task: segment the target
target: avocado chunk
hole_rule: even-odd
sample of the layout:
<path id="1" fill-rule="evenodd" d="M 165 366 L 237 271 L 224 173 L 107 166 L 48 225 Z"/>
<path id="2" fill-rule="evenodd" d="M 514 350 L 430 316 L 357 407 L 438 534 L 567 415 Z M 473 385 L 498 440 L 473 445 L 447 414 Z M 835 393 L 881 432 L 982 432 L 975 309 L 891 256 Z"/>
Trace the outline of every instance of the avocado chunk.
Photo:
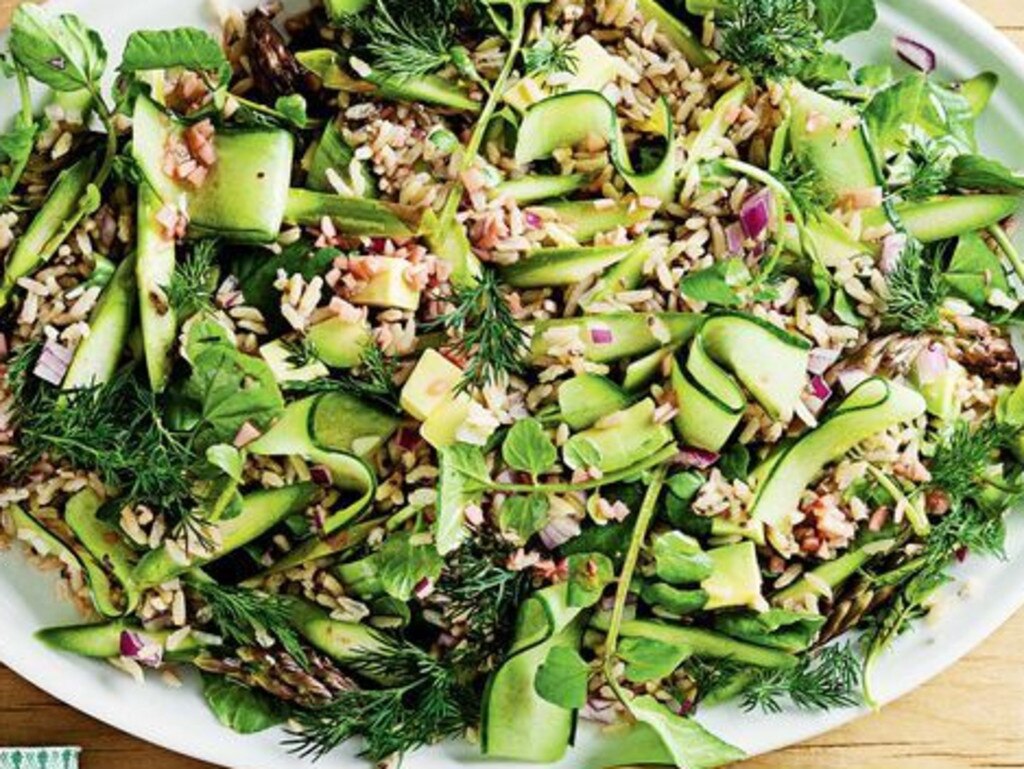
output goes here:
<path id="1" fill-rule="evenodd" d="M 792 117 L 790 131 L 791 146 L 794 154 L 801 163 L 817 172 L 823 186 L 838 200 L 854 193 L 876 187 L 879 183 L 872 158 L 865 139 L 859 113 L 852 106 L 824 95 L 806 87 L 794 80 L 789 85 L 787 97 Z"/>
<path id="2" fill-rule="evenodd" d="M 468 418 L 473 400 L 470 396 L 464 393 L 460 393 L 452 399 L 445 402 L 433 411 L 423 423 L 420 429 L 421 437 L 437 450 L 453 445 L 458 442 L 457 433 Z"/>
<path id="3" fill-rule="evenodd" d="M 561 383 L 558 392 L 558 401 L 562 420 L 574 431 L 585 430 L 603 417 L 626 408 L 629 404 L 630 398 L 622 389 L 608 378 L 595 374 L 582 374 Z"/>
<path id="4" fill-rule="evenodd" d="M 186 128 L 166 114 L 149 97 L 139 97 L 136 102 L 133 118 L 133 154 L 147 183 L 164 204 L 179 205 L 183 197 L 189 218 L 189 233 L 193 236 L 215 236 L 236 242 L 268 243 L 276 239 L 280 231 L 288 201 L 295 142 L 289 132 L 281 129 L 221 129 L 213 137 L 216 160 L 203 184 L 199 188 L 177 182 L 163 171 L 168 141 L 183 134 Z"/>
<path id="5" fill-rule="evenodd" d="M 420 422 L 424 422 L 437 410 L 452 400 L 457 386 L 463 375 L 462 369 L 434 349 L 426 349 L 417 363 L 402 390 L 400 398 L 400 406 L 408 413 Z"/>
<path id="6" fill-rule="evenodd" d="M 769 536 L 789 536 L 802 494 L 828 464 L 841 458 L 859 443 L 893 426 L 912 421 L 926 412 L 926 404 L 921 395 L 905 386 L 878 378 L 872 378 L 862 383 L 815 429 L 781 450 L 754 473 L 760 479 L 751 512 L 752 519 L 769 527 Z"/>
<path id="7" fill-rule="evenodd" d="M 754 543 L 749 541 L 710 550 L 707 554 L 712 562 L 712 574 L 701 582 L 701 587 L 708 595 L 708 601 L 704 608 L 708 610 L 730 607 L 745 606 L 758 610 L 767 608 L 767 604 L 761 593 L 762 580 Z"/>
<path id="8" fill-rule="evenodd" d="M 331 368 L 344 369 L 354 368 L 361 363 L 367 346 L 373 342 L 368 322 L 364 319 L 353 322 L 336 316 L 309 327 L 306 333 L 307 340 L 311 343 L 319 360 Z"/>
<path id="9" fill-rule="evenodd" d="M 710 358 L 729 369 L 773 418 L 787 423 L 793 416 L 795 408 L 808 384 L 807 368 L 809 360 L 810 343 L 754 316 L 737 313 L 724 313 L 708 320 L 701 331 L 702 342 Z"/>
<path id="10" fill-rule="evenodd" d="M 655 422 L 654 417 L 656 406 L 653 399 L 648 398 L 627 409 L 609 415 L 592 427 L 571 437 L 563 447 L 563 461 L 573 470 L 583 467 L 582 458 L 591 457 L 596 460 L 598 469 L 607 474 L 626 469 L 673 443 L 673 433 L 667 425 Z"/>
<path id="11" fill-rule="evenodd" d="M 501 271 L 504 282 L 515 288 L 534 288 L 571 286 L 586 280 L 595 274 L 600 273 L 628 258 L 636 247 L 628 244 L 623 246 L 579 247 L 540 249 L 529 252 L 516 263 L 503 267 Z"/>
<path id="12" fill-rule="evenodd" d="M 295 365 L 293 360 L 295 354 L 293 348 L 283 340 L 276 340 L 263 345 L 259 349 L 260 355 L 270 368 L 278 384 L 301 382 L 311 382 L 329 376 L 329 371 L 325 365 L 318 360 L 313 360 L 303 365 Z"/>
<path id="13" fill-rule="evenodd" d="M 544 320 L 535 324 L 532 338 L 531 357 L 534 362 L 540 361 L 565 343 L 567 338 L 580 346 L 586 359 L 596 363 L 610 363 L 647 354 L 665 346 L 686 342 L 693 337 L 703 321 L 703 316 L 689 313 L 612 313 L 577 318 Z"/>
<path id="14" fill-rule="evenodd" d="M 404 259 L 393 257 L 371 256 L 354 258 L 364 262 L 368 265 L 371 276 L 365 283 L 355 289 L 349 298 L 352 304 L 385 308 L 395 308 L 407 310 L 417 310 L 420 302 L 420 291 L 407 278 L 407 272 L 412 265 Z"/>
<path id="15" fill-rule="evenodd" d="M 62 384 L 63 388 L 67 390 L 94 386 L 109 381 L 115 373 L 132 326 L 132 320 L 137 300 L 135 255 L 130 255 L 119 264 L 113 276 L 104 289 L 89 318 L 89 334 L 80 341 Z"/>

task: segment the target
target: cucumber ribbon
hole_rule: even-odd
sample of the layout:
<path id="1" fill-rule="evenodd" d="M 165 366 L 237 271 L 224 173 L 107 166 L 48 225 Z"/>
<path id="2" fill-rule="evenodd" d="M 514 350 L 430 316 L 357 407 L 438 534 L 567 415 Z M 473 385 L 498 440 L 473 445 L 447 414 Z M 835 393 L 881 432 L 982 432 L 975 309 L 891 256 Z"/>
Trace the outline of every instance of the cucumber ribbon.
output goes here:
<path id="1" fill-rule="evenodd" d="M 575 146 L 592 136 L 599 136 L 609 144 L 612 162 L 630 187 L 639 195 L 657 198 L 664 206 L 674 201 L 676 189 L 676 150 L 673 120 L 667 101 L 663 98 L 657 103 L 654 113 L 640 128 L 664 139 L 666 147 L 659 161 L 649 170 L 637 170 L 630 157 L 621 122 L 613 105 L 600 93 L 593 91 L 579 91 L 552 96 L 537 103 L 527 111 L 520 128 L 515 153 L 516 163 L 521 166 L 549 157 L 559 148 Z"/>

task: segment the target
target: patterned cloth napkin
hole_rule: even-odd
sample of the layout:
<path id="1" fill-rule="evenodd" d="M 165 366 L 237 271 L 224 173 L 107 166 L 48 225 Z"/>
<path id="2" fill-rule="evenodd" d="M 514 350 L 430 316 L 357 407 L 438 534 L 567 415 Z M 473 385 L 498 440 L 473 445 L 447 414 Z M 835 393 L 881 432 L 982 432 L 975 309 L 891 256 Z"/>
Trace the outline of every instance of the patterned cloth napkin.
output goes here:
<path id="1" fill-rule="evenodd" d="M 0 769 L 77 769 L 80 748 L 74 747 L 50 747 L 46 748 L 0 748 Z"/>

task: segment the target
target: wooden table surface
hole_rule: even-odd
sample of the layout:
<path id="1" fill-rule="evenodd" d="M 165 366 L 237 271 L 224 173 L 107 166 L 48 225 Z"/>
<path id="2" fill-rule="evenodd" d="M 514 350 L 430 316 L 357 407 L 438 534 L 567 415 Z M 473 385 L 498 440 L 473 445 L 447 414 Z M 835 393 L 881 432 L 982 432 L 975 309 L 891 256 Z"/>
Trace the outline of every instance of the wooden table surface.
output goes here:
<path id="1" fill-rule="evenodd" d="M 1024 613 L 1020 614 L 952 669 L 884 710 L 811 742 L 743 763 L 743 769 L 891 769 L 897 762 L 902 769 L 1024 769 Z M 213 769 L 208 765 L 168 753 L 101 724 L 54 700 L 0 666 L 0 745 L 74 744 L 84 747 L 82 762 L 85 769 L 135 769 L 138 765 L 164 769 Z M 1005 31 L 1008 36 L 1024 49 L 1024 0 L 963 0 Z M 4 25 L 16 0 L 0 0 L 0 28 Z"/>

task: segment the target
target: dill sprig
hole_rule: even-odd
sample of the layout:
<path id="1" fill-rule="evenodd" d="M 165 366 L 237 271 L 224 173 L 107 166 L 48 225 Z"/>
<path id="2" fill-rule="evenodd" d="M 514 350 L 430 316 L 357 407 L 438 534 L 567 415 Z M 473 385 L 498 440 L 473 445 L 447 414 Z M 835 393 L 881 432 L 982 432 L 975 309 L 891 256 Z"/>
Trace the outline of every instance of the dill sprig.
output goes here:
<path id="1" fill-rule="evenodd" d="M 352 738 L 361 737 L 364 741 L 362 755 L 373 761 L 381 761 L 394 754 L 407 752 L 460 734 L 477 716 L 476 693 L 461 683 L 452 669 L 415 645 L 397 640 L 378 651 L 362 650 L 346 663 L 346 668 L 370 680 L 388 682 L 381 688 L 341 692 L 325 707 L 299 711 L 293 716 L 297 727 L 287 743 L 298 755 L 318 759 Z"/>
<path id="2" fill-rule="evenodd" d="M 454 347 L 459 356 L 468 361 L 458 389 L 461 392 L 504 381 L 509 376 L 523 373 L 525 366 L 524 359 L 528 349 L 528 334 L 515 318 L 502 291 L 498 276 L 494 271 L 484 270 L 476 284 L 456 289 L 451 301 L 455 309 L 433 322 L 432 327 L 441 327 L 456 335 Z"/>
<path id="3" fill-rule="evenodd" d="M 780 713 L 786 699 L 800 709 L 825 711 L 838 708 L 851 707 L 860 704 L 859 691 L 861 672 L 861 661 L 851 644 L 829 646 L 814 654 L 807 654 L 802 657 L 798 666 L 787 670 L 763 670 L 758 672 L 742 692 L 742 708 L 748 712 L 757 709 L 767 713 Z"/>
<path id="4" fill-rule="evenodd" d="M 946 493 L 955 500 L 968 499 L 980 489 L 979 481 L 985 472 L 993 463 L 1000 450 L 1008 447 L 1019 430 L 1007 424 L 985 424 L 976 429 L 963 420 L 956 424 L 937 450 L 930 467 L 932 478 L 929 485 Z"/>
<path id="5" fill-rule="evenodd" d="M 387 355 L 374 343 L 365 348 L 360 366 L 351 372 L 340 373 L 329 378 L 323 378 L 307 382 L 291 382 L 284 386 L 292 394 L 311 395 L 326 392 L 343 392 L 352 396 L 373 401 L 392 411 L 400 412 L 400 388 L 396 381 L 399 361 Z M 290 361 L 310 361 L 316 357 L 315 346 L 306 341 L 293 348 L 293 356 Z"/>
<path id="6" fill-rule="evenodd" d="M 731 13 L 721 20 L 722 50 L 726 58 L 748 68 L 754 76 L 775 79 L 798 74 L 823 54 L 824 40 L 820 29 L 815 22 L 811 0 L 738 0 L 731 4 Z"/>
<path id="7" fill-rule="evenodd" d="M 577 74 L 579 66 L 579 58 L 573 47 L 573 41 L 553 28 L 548 27 L 539 39 L 523 51 L 523 58 L 526 74 L 531 75 L 548 76 L 561 73 Z"/>
<path id="8" fill-rule="evenodd" d="M 309 660 L 300 640 L 290 621 L 290 598 L 237 587 L 223 586 L 213 581 L 194 579 L 188 583 L 201 598 L 210 614 L 211 621 L 226 639 L 240 646 L 253 645 L 262 646 L 259 636 L 270 636 L 278 642 L 286 653 L 305 669 L 309 668 Z"/>
<path id="9" fill-rule="evenodd" d="M 925 256 L 923 246 L 915 240 L 909 240 L 894 271 L 888 276 L 885 320 L 889 325 L 911 333 L 919 333 L 939 328 L 941 320 L 940 306 L 945 297 L 941 275 L 935 264 L 934 255 Z"/>
<path id="10" fill-rule="evenodd" d="M 98 386 L 65 393 L 41 382 L 37 385 L 20 378 L 30 376 L 24 360 L 19 357 L 18 370 L 8 372 L 15 394 L 15 419 L 19 434 L 19 452 L 11 468 L 13 477 L 23 474 L 44 456 L 81 471 L 95 472 L 109 485 L 118 489 L 125 504 L 149 503 L 158 505 L 176 518 L 188 516 L 194 507 L 192 492 L 193 474 L 199 460 L 184 441 L 163 426 L 154 394 L 140 382 L 131 368 L 120 371 L 108 382 Z"/>
<path id="11" fill-rule="evenodd" d="M 465 5 L 458 0 L 375 0 L 371 6 L 360 13 L 349 16 L 342 21 L 362 42 L 362 46 L 374 69 L 383 75 L 401 80 L 407 80 L 428 75 L 450 64 L 455 64 L 462 72 L 473 69 L 467 53 L 456 41 L 456 18 Z"/>
<path id="12" fill-rule="evenodd" d="M 213 298 L 216 263 L 220 248 L 219 242 L 213 238 L 196 242 L 190 254 L 175 267 L 175 272 L 166 290 L 168 301 L 181 317 L 189 317 L 211 306 Z"/>
<path id="13" fill-rule="evenodd" d="M 789 156 L 776 173 L 776 177 L 789 191 L 794 202 L 801 211 L 807 213 L 819 210 L 828 210 L 835 202 L 835 198 L 823 182 L 820 172 L 810 164 L 805 167 L 797 161 L 795 157 Z"/>

